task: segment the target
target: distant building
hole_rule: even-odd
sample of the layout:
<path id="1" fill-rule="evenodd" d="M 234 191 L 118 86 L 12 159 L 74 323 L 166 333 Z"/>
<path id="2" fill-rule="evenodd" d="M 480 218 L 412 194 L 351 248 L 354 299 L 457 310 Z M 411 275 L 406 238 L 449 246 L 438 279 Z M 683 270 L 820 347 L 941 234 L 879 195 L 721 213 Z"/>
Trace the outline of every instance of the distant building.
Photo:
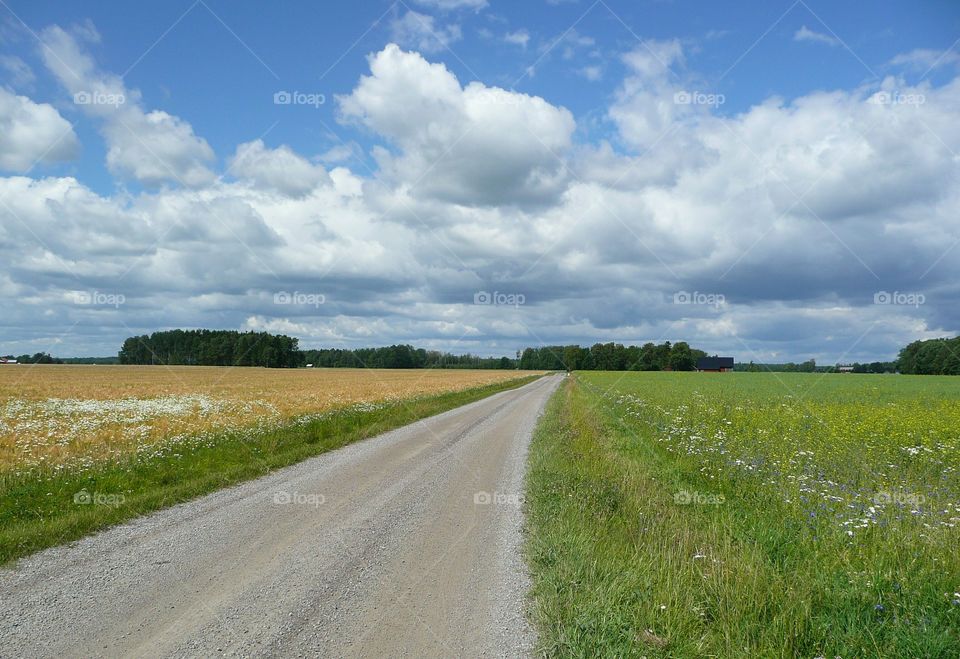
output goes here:
<path id="1" fill-rule="evenodd" d="M 14 359 L 0 358 L 0 364 L 16 364 L 18 363 L 16 359 Z"/>
<path id="2" fill-rule="evenodd" d="M 713 356 L 711 357 L 702 357 L 697 360 L 696 369 L 700 372 L 729 372 L 734 370 L 734 358 L 730 357 L 723 357 Z"/>
<path id="3" fill-rule="evenodd" d="M 836 371 L 842 373 L 854 373 L 854 366 L 850 365 L 837 365 Z"/>

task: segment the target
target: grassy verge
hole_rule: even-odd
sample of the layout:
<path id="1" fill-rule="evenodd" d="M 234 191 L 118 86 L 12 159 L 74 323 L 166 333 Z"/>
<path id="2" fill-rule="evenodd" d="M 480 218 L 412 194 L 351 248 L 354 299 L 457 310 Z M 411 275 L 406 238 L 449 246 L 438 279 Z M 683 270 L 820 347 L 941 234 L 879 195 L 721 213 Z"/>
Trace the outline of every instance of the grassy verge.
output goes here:
<path id="1" fill-rule="evenodd" d="M 265 432 L 233 431 L 142 459 L 129 458 L 79 472 L 49 474 L 38 477 L 0 476 L 0 565 L 48 547 L 67 542 L 134 517 L 161 509 L 245 480 L 256 478 L 276 469 L 483 398 L 528 383 L 537 375 L 501 383 L 407 400 L 372 409 L 362 407 L 336 411 L 304 422 L 292 423 Z"/>
<path id="2" fill-rule="evenodd" d="M 688 657 L 960 657 L 960 607 L 949 601 L 957 587 L 949 550 L 932 559 L 919 543 L 885 539 L 880 528 L 875 543 L 869 537 L 852 547 L 841 533 L 835 538 L 815 537 L 790 507 L 745 480 L 712 479 L 701 472 L 699 459 L 666 452 L 657 441 L 656 430 L 625 418 L 603 402 L 603 396 L 578 375 L 555 395 L 537 429 L 531 449 L 527 499 L 530 532 L 527 549 L 533 575 L 534 616 L 540 633 L 540 652 L 545 656 Z"/>

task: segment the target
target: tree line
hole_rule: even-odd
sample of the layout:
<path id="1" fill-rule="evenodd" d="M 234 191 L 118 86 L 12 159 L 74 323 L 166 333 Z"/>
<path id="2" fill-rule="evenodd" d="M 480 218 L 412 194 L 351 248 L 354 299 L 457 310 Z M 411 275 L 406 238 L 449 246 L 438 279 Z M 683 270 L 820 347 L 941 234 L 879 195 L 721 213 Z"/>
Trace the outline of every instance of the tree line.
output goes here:
<path id="1" fill-rule="evenodd" d="M 241 332 L 229 330 L 181 330 L 177 329 L 132 337 L 125 340 L 119 353 L 120 364 L 147 365 L 155 364 L 178 365 L 289 367 L 300 366 L 302 356 L 298 347 L 298 339 L 283 335 L 275 335 L 264 332 Z"/>
<path id="2" fill-rule="evenodd" d="M 118 356 L 119 364 L 154 365 L 256 366 L 278 368 L 292 368 L 310 365 L 318 367 L 387 368 L 466 368 L 515 369 L 517 361 L 508 357 L 484 358 L 468 354 L 458 355 L 415 348 L 409 345 L 398 345 L 350 350 L 344 349 L 317 349 L 299 350 L 298 339 L 283 335 L 275 335 L 264 332 L 242 332 L 226 330 L 171 330 L 127 338 L 124 342 Z"/>
<path id="3" fill-rule="evenodd" d="M 828 372 L 833 367 L 818 367 L 814 359 L 810 359 L 799 364 L 793 362 L 768 364 L 764 363 L 756 363 L 752 361 L 748 363 L 735 362 L 734 371 L 739 372 L 805 372 L 809 373 L 816 372 Z"/>
<path id="4" fill-rule="evenodd" d="M 658 345 L 649 342 L 641 346 L 627 346 L 617 343 L 597 343 L 587 349 L 578 345 L 548 346 L 537 348 L 527 348 L 522 352 L 519 365 L 521 369 L 546 370 L 559 370 L 662 371 L 666 370 L 685 371 L 695 370 L 697 359 L 708 355 L 703 351 L 691 348 L 687 342 L 672 343 L 668 341 Z"/>
<path id="5" fill-rule="evenodd" d="M 900 351 L 897 363 L 898 369 L 903 374 L 960 375 L 960 337 L 954 338 L 942 338 L 916 341 L 909 344 Z"/>
<path id="6" fill-rule="evenodd" d="M 117 358 L 56 358 L 45 352 L 6 357 L 24 364 L 99 363 L 232 366 L 301 367 L 310 364 L 318 367 L 523 369 L 536 370 L 695 370 L 697 358 L 707 356 L 704 351 L 692 348 L 685 342 L 625 346 L 618 343 L 597 343 L 588 348 L 577 345 L 546 346 L 518 351 L 517 357 L 482 357 L 469 354 L 459 355 L 405 345 L 352 349 L 299 349 L 298 338 L 262 332 L 241 332 L 229 330 L 168 330 L 126 339 Z M 896 362 L 852 363 L 854 373 L 887 373 L 960 375 L 960 337 L 915 341 L 902 349 Z M 735 371 L 830 372 L 837 370 L 835 366 L 818 366 L 813 359 L 800 363 L 774 364 L 736 363 Z"/>
<path id="7" fill-rule="evenodd" d="M 459 368 L 482 369 L 515 369 L 517 364 L 516 360 L 506 357 L 485 358 L 469 354 L 457 355 L 436 351 L 430 351 L 408 345 L 393 345 L 385 347 L 353 349 L 310 349 L 302 351 L 302 363 L 320 367 L 387 368 L 437 368 L 454 369 Z"/>
<path id="8" fill-rule="evenodd" d="M 789 372 L 812 373 L 834 373 L 839 372 L 839 365 L 818 365 L 813 358 L 798 364 L 793 362 L 781 363 L 756 363 L 752 361 L 748 363 L 737 362 L 733 370 L 740 372 Z M 855 362 L 849 365 L 854 373 L 897 373 L 897 362 L 879 362 L 863 363 Z"/>
<path id="9" fill-rule="evenodd" d="M 707 353 L 692 348 L 685 342 L 625 346 L 618 343 L 598 343 L 589 348 L 573 345 L 529 348 L 517 353 L 517 357 L 482 357 L 469 354 L 459 355 L 405 345 L 352 349 L 299 349 L 297 338 L 263 332 L 242 332 L 227 330 L 169 330 L 125 339 L 117 360 L 122 364 L 145 365 L 157 364 L 168 365 L 251 366 L 295 368 L 308 365 L 332 368 L 444 368 L 558 370 L 694 370 L 697 359 Z"/>

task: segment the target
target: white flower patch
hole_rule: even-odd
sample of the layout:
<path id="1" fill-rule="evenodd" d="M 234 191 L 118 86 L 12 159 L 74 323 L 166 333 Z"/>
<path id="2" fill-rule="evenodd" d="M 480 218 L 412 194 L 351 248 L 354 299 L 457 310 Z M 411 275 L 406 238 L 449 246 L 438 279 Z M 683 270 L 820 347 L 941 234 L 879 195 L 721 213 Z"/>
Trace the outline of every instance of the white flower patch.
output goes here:
<path id="1" fill-rule="evenodd" d="M 153 443 L 178 443 L 182 436 L 158 437 L 154 433 L 157 422 L 175 420 L 181 428 L 191 419 L 216 417 L 226 427 L 230 427 L 232 419 L 241 420 L 253 413 L 269 417 L 277 415 L 277 410 L 271 405 L 257 401 L 238 402 L 201 395 L 170 395 L 152 398 L 92 399 L 65 399 L 51 398 L 38 401 L 12 400 L 0 406 L 0 416 L 3 420 L 2 432 L 14 435 L 13 447 L 19 465 L 26 469 L 51 463 L 51 456 L 56 454 L 57 469 L 85 467 L 99 461 L 114 459 L 125 453 L 117 445 L 132 444 L 137 454 Z M 83 446 L 105 431 L 114 438 L 93 448 Z M 87 455 L 96 449 L 96 456 Z"/>

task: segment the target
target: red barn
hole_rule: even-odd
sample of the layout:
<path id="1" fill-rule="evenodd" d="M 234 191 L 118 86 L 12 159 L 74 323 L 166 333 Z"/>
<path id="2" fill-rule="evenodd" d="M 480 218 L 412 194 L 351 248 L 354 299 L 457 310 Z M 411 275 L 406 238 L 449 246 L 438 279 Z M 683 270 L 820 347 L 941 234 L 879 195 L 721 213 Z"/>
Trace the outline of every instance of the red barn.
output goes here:
<path id="1" fill-rule="evenodd" d="M 730 357 L 722 357 L 714 356 L 712 357 L 703 357 L 698 359 L 696 366 L 698 372 L 729 372 L 734 370 L 734 358 Z"/>

